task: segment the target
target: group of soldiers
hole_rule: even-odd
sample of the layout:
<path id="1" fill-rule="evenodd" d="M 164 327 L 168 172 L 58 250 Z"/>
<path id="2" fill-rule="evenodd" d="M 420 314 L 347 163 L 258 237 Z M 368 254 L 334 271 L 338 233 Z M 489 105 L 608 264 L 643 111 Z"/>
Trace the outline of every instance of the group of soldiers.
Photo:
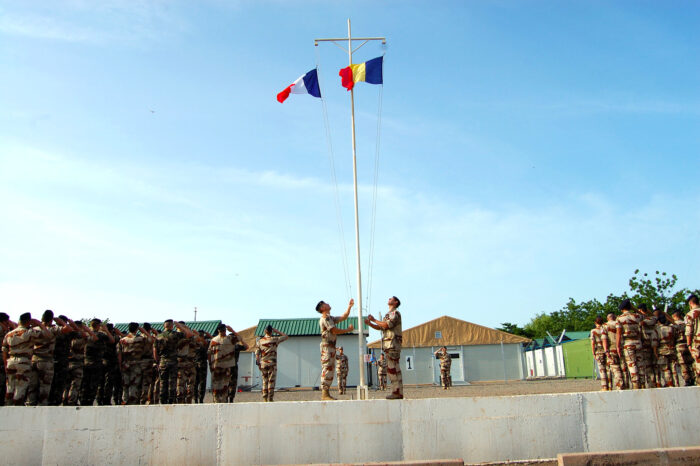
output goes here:
<path id="1" fill-rule="evenodd" d="M 670 314 L 659 307 L 650 312 L 646 304 L 641 303 L 634 307 L 628 298 L 621 302 L 619 308 L 622 313 L 619 317 L 612 313 L 607 315 L 607 321 L 600 315 L 595 322 L 596 327 L 590 332 L 591 348 L 598 365 L 602 390 L 613 390 L 651 388 L 695 385 L 700 376 L 700 301 L 696 295 L 692 295 L 686 300 L 690 310 L 684 317 L 682 310 L 676 310 Z"/>
<path id="2" fill-rule="evenodd" d="M 206 389 L 207 368 L 211 368 L 213 393 L 216 402 L 234 402 L 237 386 L 239 353 L 249 347 L 231 327 L 220 324 L 214 337 L 209 332 L 192 330 L 183 323 L 169 319 L 164 322 L 162 332 L 148 324 L 129 323 L 127 334 L 97 318 L 92 319 L 87 325 L 81 321 L 74 321 L 63 315 L 55 317 L 53 311 L 48 310 L 43 313 L 41 320 L 32 319 L 30 313 L 21 314 L 17 323 L 13 322 L 6 313 L 0 313 L 0 340 L 2 344 L 3 363 L 0 367 L 0 405 L 53 405 L 80 406 L 131 404 L 203 403 Z"/>

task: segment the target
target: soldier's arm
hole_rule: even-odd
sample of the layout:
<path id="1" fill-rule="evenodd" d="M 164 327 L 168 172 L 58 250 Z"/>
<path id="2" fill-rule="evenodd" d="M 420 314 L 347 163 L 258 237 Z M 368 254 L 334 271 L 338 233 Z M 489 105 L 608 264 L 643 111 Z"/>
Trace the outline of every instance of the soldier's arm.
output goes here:
<path id="1" fill-rule="evenodd" d="M 178 329 L 182 331 L 184 335 L 188 338 L 192 337 L 193 333 L 188 327 L 178 322 L 174 322 L 174 324 Z"/>
<path id="2" fill-rule="evenodd" d="M 107 327 L 106 324 L 102 323 L 100 327 L 103 331 L 103 335 L 104 333 L 107 337 L 108 341 L 112 344 L 114 343 L 114 338 L 112 334 Z"/>
<path id="3" fill-rule="evenodd" d="M 350 324 L 347 329 L 340 329 L 336 327 L 331 328 L 331 333 L 335 334 L 333 335 L 337 335 L 346 334 L 352 332 L 354 329 L 354 325 Z"/>
<path id="4" fill-rule="evenodd" d="M 36 319 L 31 319 L 30 323 L 34 326 L 38 326 L 40 328 L 41 332 L 44 336 L 45 337 L 50 338 L 51 334 L 47 327 L 40 321 Z"/>
<path id="5" fill-rule="evenodd" d="M 364 321 L 367 325 L 376 330 L 381 330 L 381 328 L 376 325 L 371 321 L 367 318 Z"/>
<path id="6" fill-rule="evenodd" d="M 143 335 L 148 341 L 152 342 L 154 341 L 154 337 L 147 331 L 142 327 L 139 327 L 138 329 L 142 336 Z"/>
<path id="7" fill-rule="evenodd" d="M 622 356 L 622 347 L 621 343 L 622 339 L 622 330 L 619 326 L 616 329 L 616 342 L 617 350 L 619 355 Z"/>
<path id="8" fill-rule="evenodd" d="M 122 360 L 122 347 L 121 340 L 117 345 L 117 354 L 118 366 L 122 369 L 123 369 Z"/>
<path id="9" fill-rule="evenodd" d="M 114 333 L 116 333 L 119 338 L 121 338 L 125 336 L 123 332 L 121 332 L 118 328 L 114 327 Z"/>
<path id="10" fill-rule="evenodd" d="M 287 340 L 289 338 L 288 335 L 278 330 L 273 328 L 273 332 L 278 334 L 279 336 L 280 334 L 280 342 Z"/>
<path id="11" fill-rule="evenodd" d="M 7 360 L 9 356 L 9 351 L 7 347 L 3 346 L 2 351 L 3 365 L 5 369 L 6 371 L 7 369 Z"/>
<path id="12" fill-rule="evenodd" d="M 354 299 L 350 299 L 348 306 L 346 310 L 340 317 L 336 319 L 336 322 L 341 322 L 346 320 L 347 319 L 354 304 Z"/>
<path id="13" fill-rule="evenodd" d="M 694 319 L 693 319 L 688 315 L 687 317 L 686 315 L 685 326 L 685 335 L 687 344 L 689 348 L 692 346 L 692 336 L 694 332 Z"/>

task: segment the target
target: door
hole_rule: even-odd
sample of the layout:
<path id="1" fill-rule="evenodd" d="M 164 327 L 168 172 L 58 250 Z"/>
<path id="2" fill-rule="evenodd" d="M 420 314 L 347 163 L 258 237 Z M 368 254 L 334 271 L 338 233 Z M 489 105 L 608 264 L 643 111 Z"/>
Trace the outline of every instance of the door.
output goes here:
<path id="1" fill-rule="evenodd" d="M 461 347 L 457 346 L 455 347 L 447 347 L 447 350 L 451 357 L 452 361 L 450 374 L 452 378 L 453 383 L 462 382 L 465 380 L 464 375 L 463 352 Z M 434 375 L 434 383 L 438 385 L 440 384 L 440 358 L 435 355 L 433 359 Z M 432 348 L 433 353 L 439 348 Z"/>

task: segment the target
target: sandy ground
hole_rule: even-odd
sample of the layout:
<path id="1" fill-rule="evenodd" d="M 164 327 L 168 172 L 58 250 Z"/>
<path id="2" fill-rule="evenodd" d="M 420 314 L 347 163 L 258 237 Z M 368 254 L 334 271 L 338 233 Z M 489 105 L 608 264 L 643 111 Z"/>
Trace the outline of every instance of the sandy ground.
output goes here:
<path id="1" fill-rule="evenodd" d="M 466 386 L 455 386 L 447 391 L 435 386 L 404 386 L 404 396 L 409 399 L 447 397 L 473 397 L 563 393 L 594 391 L 600 390 L 600 381 L 588 379 L 555 379 L 551 380 L 544 380 L 476 382 Z M 279 390 L 275 392 L 275 401 L 305 401 L 320 400 L 321 395 L 319 390 L 296 389 L 292 390 Z M 238 392 L 235 402 L 262 402 L 261 392 Z M 342 400 L 356 399 L 356 389 L 348 387 L 346 395 L 338 395 L 335 385 L 331 390 L 332 396 Z M 370 399 L 382 399 L 391 392 L 370 389 Z M 204 402 L 212 402 L 211 394 L 207 394 Z"/>

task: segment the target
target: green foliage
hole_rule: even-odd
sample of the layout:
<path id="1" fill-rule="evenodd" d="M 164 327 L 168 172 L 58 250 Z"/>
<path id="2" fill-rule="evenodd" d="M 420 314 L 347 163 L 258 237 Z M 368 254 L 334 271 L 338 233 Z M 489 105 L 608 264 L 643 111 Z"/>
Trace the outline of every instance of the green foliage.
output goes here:
<path id="1" fill-rule="evenodd" d="M 505 332 L 516 335 L 522 336 L 528 338 L 534 338 L 530 331 L 525 330 L 524 328 L 520 327 L 516 324 L 511 323 L 507 322 L 500 325 L 502 326 L 495 329 L 497 330 Z"/>
<path id="2" fill-rule="evenodd" d="M 549 313 L 539 313 L 522 328 L 522 333 L 515 333 L 532 338 L 541 338 L 546 336 L 548 332 L 553 335 L 560 334 L 563 330 L 572 331 L 587 331 L 593 328 L 595 319 L 599 315 L 605 316 L 609 313 L 619 314 L 619 303 L 628 297 L 635 305 L 646 303 L 651 310 L 654 306 L 663 307 L 668 306 L 670 310 L 685 310 L 685 301 L 688 295 L 694 292 L 698 294 L 698 290 L 692 291 L 685 288 L 676 289 L 677 276 L 657 271 L 650 278 L 648 273 L 641 273 L 637 268 L 629 281 L 630 290 L 618 296 L 612 294 L 608 295 L 604 303 L 594 299 L 577 303 L 572 297 L 562 309 Z M 506 323 L 516 330 L 521 329 L 517 325 Z"/>

